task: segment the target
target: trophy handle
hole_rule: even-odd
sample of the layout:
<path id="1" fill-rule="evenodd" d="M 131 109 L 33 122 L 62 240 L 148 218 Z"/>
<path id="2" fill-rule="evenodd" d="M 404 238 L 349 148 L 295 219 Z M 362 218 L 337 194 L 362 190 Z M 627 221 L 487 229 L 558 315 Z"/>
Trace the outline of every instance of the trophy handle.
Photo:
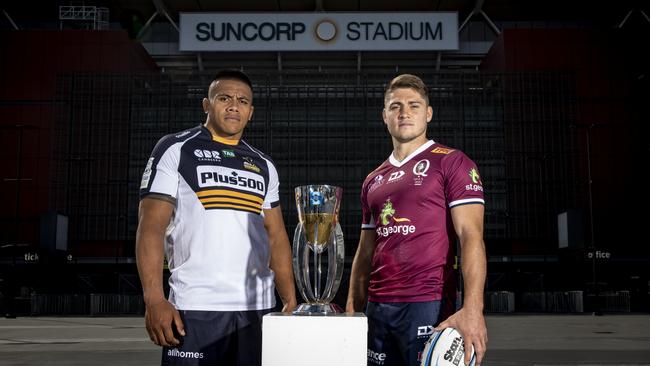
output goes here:
<path id="1" fill-rule="evenodd" d="M 345 255 L 343 233 L 340 224 L 337 222 L 335 230 L 332 230 L 327 247 L 328 247 L 328 264 L 327 283 L 322 297 L 325 302 L 330 303 L 333 299 L 337 292 L 341 282 L 344 266 L 344 257 Z"/>
<path id="2" fill-rule="evenodd" d="M 317 299 L 311 284 L 309 259 L 312 252 L 319 249 L 308 245 L 303 224 L 299 222 L 294 233 L 293 248 L 294 253 L 293 260 L 293 267 L 294 275 L 298 289 L 304 300 L 310 303 L 328 303 L 332 301 L 340 285 L 342 277 L 345 252 L 343 234 L 340 224 L 338 222 L 335 228 L 332 232 L 325 248 L 328 248 L 322 253 L 327 253 L 328 260 L 327 277 L 325 287 L 320 296 Z M 315 268 L 313 276 L 318 275 Z"/>
<path id="3" fill-rule="evenodd" d="M 307 243 L 305 231 L 302 223 L 299 222 L 295 229 L 293 243 L 293 269 L 296 285 L 304 300 L 313 303 L 317 302 L 315 298 L 313 290 L 310 281 L 309 250 L 309 246 Z"/>

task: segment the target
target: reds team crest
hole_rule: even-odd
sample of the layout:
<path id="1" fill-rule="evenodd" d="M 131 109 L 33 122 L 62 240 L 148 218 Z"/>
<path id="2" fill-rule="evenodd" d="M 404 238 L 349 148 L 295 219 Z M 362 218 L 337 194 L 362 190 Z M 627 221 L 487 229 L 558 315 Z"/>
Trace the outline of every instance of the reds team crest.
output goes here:
<path id="1" fill-rule="evenodd" d="M 419 161 L 413 166 L 414 181 L 414 185 L 418 185 L 416 186 L 422 185 L 425 176 L 426 178 L 428 169 L 429 171 L 430 163 L 428 159 L 423 159 Z"/>

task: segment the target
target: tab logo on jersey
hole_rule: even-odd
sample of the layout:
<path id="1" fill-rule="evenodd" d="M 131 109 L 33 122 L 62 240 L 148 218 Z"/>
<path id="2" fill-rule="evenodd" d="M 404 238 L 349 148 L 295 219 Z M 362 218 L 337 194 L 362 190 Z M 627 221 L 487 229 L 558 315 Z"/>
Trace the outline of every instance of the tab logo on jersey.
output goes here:
<path id="1" fill-rule="evenodd" d="M 194 149 L 194 154 L 198 159 L 200 161 L 205 161 L 220 162 L 221 158 L 219 152 L 217 151 L 212 150 L 208 150 L 196 149 L 195 151 Z"/>
<path id="2" fill-rule="evenodd" d="M 465 186 L 466 190 L 475 192 L 477 191 L 481 191 L 482 193 L 483 189 L 481 179 L 479 174 L 476 168 L 472 168 L 469 172 L 468 174 L 473 184 L 469 184 Z"/>
<path id="3" fill-rule="evenodd" d="M 400 170 L 401 171 L 394 172 L 390 174 L 388 181 L 390 183 L 401 178 L 405 175 L 405 172 Z"/>
<path id="4" fill-rule="evenodd" d="M 230 158 L 234 158 L 235 156 L 235 154 L 233 150 L 224 150 L 226 149 L 222 150 L 222 154 L 226 157 Z"/>
<path id="5" fill-rule="evenodd" d="M 197 167 L 198 186 L 202 188 L 213 187 L 227 187 L 258 194 L 264 196 L 266 189 L 264 179 L 259 175 L 243 170 L 234 169 L 220 166 L 208 166 L 205 165 Z"/>
<path id="6" fill-rule="evenodd" d="M 405 236 L 411 233 L 414 233 L 416 229 L 414 225 L 402 224 L 396 224 L 388 226 L 392 222 L 399 223 L 406 222 L 410 222 L 411 220 L 407 218 L 402 218 L 395 216 L 396 211 L 393 206 L 393 205 L 389 198 L 385 203 L 382 210 L 380 214 L 380 221 L 383 226 L 377 228 L 376 230 L 378 237 L 387 237 L 395 233 L 399 233 Z"/>

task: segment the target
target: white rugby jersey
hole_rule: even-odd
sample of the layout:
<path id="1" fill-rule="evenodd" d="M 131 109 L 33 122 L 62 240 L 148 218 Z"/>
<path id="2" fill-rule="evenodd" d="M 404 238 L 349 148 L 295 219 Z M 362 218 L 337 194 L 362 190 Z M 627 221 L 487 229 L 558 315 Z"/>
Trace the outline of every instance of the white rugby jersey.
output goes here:
<path id="1" fill-rule="evenodd" d="M 209 130 L 202 125 L 180 133 L 163 137 L 156 145 L 147 163 L 140 186 L 140 199 L 154 193 L 174 197 L 176 204 L 165 237 L 165 252 L 171 274 L 169 279 L 170 289 L 169 300 L 179 310 L 234 311 L 270 309 L 275 306 L 274 274 L 269 267 L 270 251 L 262 209 L 269 209 L 279 205 L 279 181 L 276 168 L 270 158 L 241 140 L 234 146 L 214 140 Z"/>

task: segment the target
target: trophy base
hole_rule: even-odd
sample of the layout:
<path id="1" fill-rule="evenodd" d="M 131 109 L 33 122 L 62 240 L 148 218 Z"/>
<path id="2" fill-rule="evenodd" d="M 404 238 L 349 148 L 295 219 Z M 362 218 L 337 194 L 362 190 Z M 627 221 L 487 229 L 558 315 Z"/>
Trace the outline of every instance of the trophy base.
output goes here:
<path id="1" fill-rule="evenodd" d="M 298 306 L 292 313 L 294 315 L 305 315 L 309 316 L 314 315 L 324 315 L 342 313 L 343 311 L 339 306 L 333 303 L 322 304 L 318 303 L 303 303 Z"/>

